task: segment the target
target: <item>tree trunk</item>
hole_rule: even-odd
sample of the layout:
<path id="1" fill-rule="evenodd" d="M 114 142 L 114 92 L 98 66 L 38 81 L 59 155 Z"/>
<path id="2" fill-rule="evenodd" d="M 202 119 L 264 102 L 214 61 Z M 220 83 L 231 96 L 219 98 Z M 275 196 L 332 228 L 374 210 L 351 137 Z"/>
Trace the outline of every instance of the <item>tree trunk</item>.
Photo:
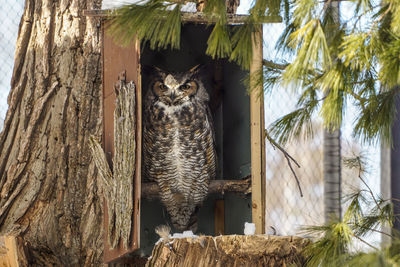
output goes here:
<path id="1" fill-rule="evenodd" d="M 309 240 L 300 237 L 255 235 L 250 236 L 236 235 L 214 236 L 202 236 L 195 238 L 190 238 L 170 239 L 165 241 L 161 241 L 156 244 L 146 265 L 147 267 L 158 266 L 156 267 L 167 266 L 195 267 L 222 266 L 250 266 L 254 267 L 265 266 L 271 267 L 280 266 L 300 266 L 304 265 L 304 259 L 301 253 L 305 246 L 309 244 Z"/>
<path id="2" fill-rule="evenodd" d="M 324 213 L 325 217 L 325 222 L 329 222 L 333 219 L 337 219 L 341 218 L 341 174 L 341 132 L 340 127 L 333 131 L 326 129 L 323 130 L 323 167 L 324 189 L 324 205 L 325 209 Z M 339 19 L 340 19 L 339 12 L 339 1 L 335 2 L 327 2 L 326 4 L 327 11 L 326 16 L 331 16 L 332 20 L 330 21 L 328 26 L 329 28 L 326 34 L 327 35 L 328 43 L 332 43 L 340 26 Z M 332 55 L 334 58 L 336 55 Z"/>
<path id="3" fill-rule="evenodd" d="M 102 132 L 100 29 L 100 19 L 81 15 L 83 10 L 101 8 L 101 0 L 26 0 L 24 13 L 20 23 L 19 35 L 17 41 L 14 71 L 11 84 L 11 90 L 8 100 L 9 107 L 0 138 L 0 234 L 21 236 L 28 253 L 27 258 L 30 265 L 47 266 L 99 266 L 102 260 L 103 242 L 102 216 L 100 192 L 98 187 L 97 174 L 88 146 L 88 138 L 91 134 L 100 139 Z"/>
<path id="4" fill-rule="evenodd" d="M 336 130 L 330 133 L 329 130 L 324 129 L 323 148 L 323 166 L 324 188 L 324 192 L 325 222 L 328 222 L 335 218 L 341 218 L 341 153 L 340 130 Z"/>
<path id="5" fill-rule="evenodd" d="M 396 117 L 394 120 L 392 127 L 392 146 L 390 152 L 390 193 L 387 199 L 400 199 L 400 157 L 400 117 L 399 113 L 400 107 L 400 96 L 396 96 Z M 400 229 L 400 220 L 399 216 L 395 216 L 393 222 L 393 234 L 396 234 Z M 397 215 L 400 214 L 400 208 L 398 203 L 394 202 L 393 209 L 393 213 Z"/>

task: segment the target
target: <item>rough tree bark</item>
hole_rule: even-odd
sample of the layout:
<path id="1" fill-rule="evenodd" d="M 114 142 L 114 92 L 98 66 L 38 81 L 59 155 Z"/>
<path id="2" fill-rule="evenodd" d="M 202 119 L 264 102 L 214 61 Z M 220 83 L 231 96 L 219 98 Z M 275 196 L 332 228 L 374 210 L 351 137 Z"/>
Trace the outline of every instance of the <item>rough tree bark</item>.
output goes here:
<path id="1" fill-rule="evenodd" d="M 341 187 L 341 130 L 340 127 L 333 131 L 326 129 L 323 130 L 323 168 L 324 188 L 325 222 L 329 222 L 333 219 L 340 219 L 342 211 L 341 208 L 341 198 L 342 196 Z M 338 29 L 339 21 L 340 17 L 339 12 L 339 2 L 327 2 L 325 8 L 329 8 L 326 16 L 331 16 L 332 20 L 329 25 L 330 30 L 327 34 L 328 43 L 332 43 Z M 336 55 L 332 55 L 333 58 Z"/>
<path id="2" fill-rule="evenodd" d="M 10 93 L 8 100 L 9 107 L 0 138 L 0 235 L 13 235 L 21 237 L 28 252 L 27 258 L 31 266 L 100 266 L 102 261 L 103 239 L 101 201 L 97 178 L 98 176 L 88 146 L 88 136 L 93 135 L 100 139 L 102 131 L 101 102 L 101 85 L 100 26 L 99 19 L 81 15 L 84 9 L 97 9 L 101 7 L 101 0 L 26 0 L 24 13 L 21 20 L 15 57 L 15 64 Z"/>

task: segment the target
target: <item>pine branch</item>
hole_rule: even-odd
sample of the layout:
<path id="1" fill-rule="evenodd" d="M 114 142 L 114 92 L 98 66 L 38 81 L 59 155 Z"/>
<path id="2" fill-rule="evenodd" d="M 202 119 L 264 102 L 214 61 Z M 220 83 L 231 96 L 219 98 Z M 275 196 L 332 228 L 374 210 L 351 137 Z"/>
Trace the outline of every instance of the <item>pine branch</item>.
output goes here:
<path id="1" fill-rule="evenodd" d="M 301 197 L 303 197 L 303 194 L 298 176 L 297 175 L 292 166 L 291 162 L 293 162 L 299 169 L 300 167 L 300 166 L 296 160 L 284 149 L 269 135 L 267 130 L 265 130 L 265 135 L 266 137 L 273 147 L 274 148 L 276 148 L 280 150 L 286 159 L 289 167 L 296 181 L 299 191 Z"/>
<path id="2" fill-rule="evenodd" d="M 378 250 L 378 248 L 372 245 L 360 237 L 354 234 L 352 234 L 352 236 L 359 240 L 363 243 L 376 250 Z"/>
<path id="3" fill-rule="evenodd" d="M 298 104 L 301 105 L 299 108 L 288 114 L 280 118 L 273 122 L 269 128 L 269 132 L 274 139 L 278 141 L 279 144 L 285 144 L 289 141 L 300 136 L 302 133 L 307 138 L 313 136 L 312 120 L 312 116 L 318 107 L 319 100 L 315 99 L 315 95 L 311 94 L 302 98 L 300 98 Z M 308 91 L 312 92 L 314 90 L 312 88 Z"/>
<path id="4" fill-rule="evenodd" d="M 381 212 L 382 214 L 383 212 L 383 211 L 381 207 L 380 206 L 380 205 L 375 197 L 375 196 L 372 191 L 368 184 L 365 181 L 362 177 L 360 173 L 359 173 L 358 177 L 367 188 L 369 193 L 370 194 L 372 198 L 375 203 L 376 207 L 378 207 Z"/>
<path id="5" fill-rule="evenodd" d="M 369 231 L 378 233 L 384 235 L 389 236 L 387 237 L 395 238 L 395 236 L 390 234 L 383 231 L 377 230 L 378 229 L 368 228 L 364 228 Z"/>
<path id="6" fill-rule="evenodd" d="M 263 65 L 266 67 L 274 69 L 285 70 L 285 68 L 290 64 L 281 64 L 265 59 L 263 59 Z"/>
<path id="7" fill-rule="evenodd" d="M 253 43 L 254 35 L 257 31 L 258 27 L 252 23 L 249 22 L 241 27 L 237 27 L 234 31 L 234 33 L 231 39 L 233 48 L 232 52 L 230 56 L 230 60 L 236 62 L 245 69 L 249 69 L 251 62 L 253 59 Z"/>

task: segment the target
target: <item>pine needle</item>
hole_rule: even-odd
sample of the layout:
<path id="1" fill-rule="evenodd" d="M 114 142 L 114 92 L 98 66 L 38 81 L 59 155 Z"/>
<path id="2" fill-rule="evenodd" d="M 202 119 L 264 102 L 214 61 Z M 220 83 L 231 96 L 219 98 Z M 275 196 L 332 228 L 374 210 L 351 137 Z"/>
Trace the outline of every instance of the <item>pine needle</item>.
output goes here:
<path id="1" fill-rule="evenodd" d="M 241 67 L 245 69 L 249 69 L 251 62 L 253 58 L 253 43 L 254 37 L 258 27 L 254 27 L 254 24 L 249 22 L 244 25 L 234 28 L 234 33 L 232 37 L 232 44 L 234 48 L 230 56 L 230 60 L 238 63 Z"/>
<path id="2" fill-rule="evenodd" d="M 164 49 L 169 47 L 173 49 L 179 49 L 180 45 L 181 19 L 181 4 L 170 3 L 159 0 L 149 0 L 151 1 L 141 3 L 141 5 L 136 4 L 126 5 L 112 13 L 107 32 L 113 36 L 117 41 L 123 45 L 129 45 L 135 37 L 144 42 L 149 42 L 151 49 Z M 172 11 L 167 9 L 173 7 Z"/>

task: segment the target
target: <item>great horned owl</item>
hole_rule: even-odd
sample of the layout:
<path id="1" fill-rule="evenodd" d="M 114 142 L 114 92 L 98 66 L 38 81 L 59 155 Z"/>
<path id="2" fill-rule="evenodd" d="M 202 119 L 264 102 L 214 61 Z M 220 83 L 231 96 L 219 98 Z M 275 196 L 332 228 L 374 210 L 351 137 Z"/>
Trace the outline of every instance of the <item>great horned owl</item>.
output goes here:
<path id="1" fill-rule="evenodd" d="M 200 206 L 207 195 L 210 180 L 215 178 L 216 172 L 216 154 L 214 142 L 214 132 L 210 110 L 208 105 L 209 97 L 201 73 L 201 68 L 195 67 L 185 73 L 171 73 L 157 69 L 153 73 L 144 102 L 143 129 L 143 164 L 144 175 L 148 180 L 157 182 L 160 188 L 160 197 L 170 216 L 171 221 L 175 228 L 182 231 L 189 229 L 197 231 L 196 209 Z"/>

